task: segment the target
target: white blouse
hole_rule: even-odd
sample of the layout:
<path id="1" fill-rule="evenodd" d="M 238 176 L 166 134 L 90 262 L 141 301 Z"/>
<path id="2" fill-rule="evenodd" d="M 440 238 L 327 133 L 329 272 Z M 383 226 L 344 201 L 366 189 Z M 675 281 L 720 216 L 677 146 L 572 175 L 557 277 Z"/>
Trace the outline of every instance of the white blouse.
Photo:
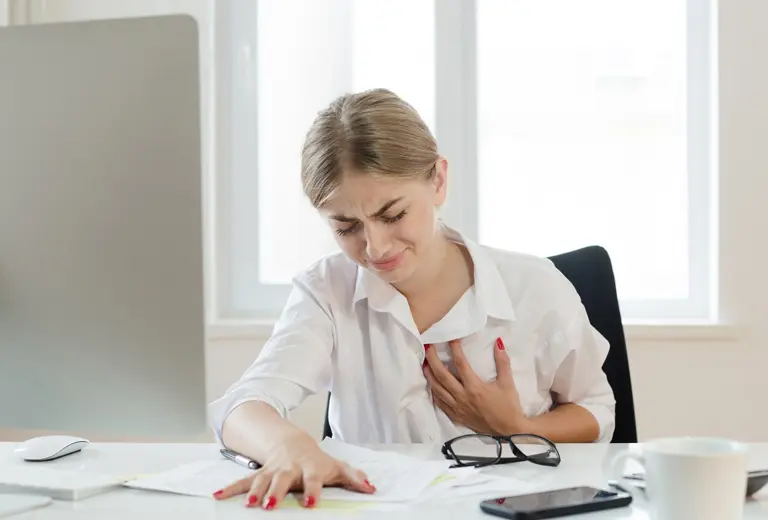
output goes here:
<path id="1" fill-rule="evenodd" d="M 592 413 L 600 426 L 599 441 L 610 442 L 614 430 L 615 399 L 602 368 L 608 349 L 608 343 L 591 325 L 576 290 L 548 259 L 498 250 L 476 244 L 454 230 L 443 228 L 451 240 L 465 245 L 474 262 L 475 284 L 444 318 L 420 335 L 406 299 L 395 288 L 339 253 L 325 257 L 294 278 L 291 294 L 270 339 L 243 376 L 209 407 L 210 420 L 220 442 L 223 422 L 232 410 L 246 401 L 259 400 L 271 405 L 284 417 L 313 393 L 331 391 L 329 418 L 334 437 L 351 444 L 441 442 L 472 431 L 451 421 L 432 401 L 422 369 L 425 344 L 431 344 L 452 370 L 448 341 L 459 338 L 471 366 L 484 381 L 494 381 L 496 374 L 493 349 L 496 338 L 502 338 L 511 361 L 514 379 L 524 412 L 530 417 L 546 413 L 558 402 L 576 403 Z"/>

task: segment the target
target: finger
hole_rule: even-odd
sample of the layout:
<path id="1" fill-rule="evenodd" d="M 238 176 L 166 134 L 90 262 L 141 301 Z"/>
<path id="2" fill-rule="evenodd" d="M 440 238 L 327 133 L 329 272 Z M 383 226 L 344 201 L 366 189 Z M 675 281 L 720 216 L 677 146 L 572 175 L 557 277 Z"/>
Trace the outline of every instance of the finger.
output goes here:
<path id="1" fill-rule="evenodd" d="M 214 493 L 213 497 L 218 500 L 222 500 L 241 494 L 245 493 L 251 488 L 251 482 L 254 476 L 252 475 L 237 481 Z"/>
<path id="2" fill-rule="evenodd" d="M 441 399 L 443 401 L 451 405 L 452 406 L 456 406 L 456 401 L 452 395 L 436 380 L 434 375 L 429 367 L 427 367 L 424 372 L 433 395 L 438 395 Z"/>
<path id="3" fill-rule="evenodd" d="M 303 506 L 307 508 L 311 508 L 315 507 L 323 486 L 323 482 L 317 474 L 311 473 L 306 473 L 303 478 Z"/>
<path id="4" fill-rule="evenodd" d="M 465 386 L 468 384 L 482 383 L 480 379 L 472 368 L 463 351 L 460 340 L 456 339 L 449 342 L 449 346 L 451 351 L 452 360 L 459 376 Z"/>
<path id="5" fill-rule="evenodd" d="M 254 477 L 251 485 L 246 497 L 246 507 L 252 507 L 258 505 L 266 493 L 271 483 L 273 477 L 271 472 L 265 472 L 261 472 Z"/>
<path id="6" fill-rule="evenodd" d="M 340 471 L 339 485 L 350 490 L 368 494 L 373 494 L 376 490 L 375 486 L 369 481 L 365 473 L 346 464 L 342 464 Z"/>
<path id="7" fill-rule="evenodd" d="M 514 384 L 512 373 L 510 360 L 504 344 L 503 340 L 500 336 L 496 341 L 494 351 L 494 355 L 497 374 L 497 382 L 504 386 L 513 386 Z"/>
<path id="8" fill-rule="evenodd" d="M 433 394 L 433 402 L 447 415 L 449 419 L 455 423 L 461 423 L 458 412 L 452 407 L 447 403 L 441 399 L 437 396 Z"/>
<path id="9" fill-rule="evenodd" d="M 455 396 L 460 395 L 463 391 L 463 386 L 447 368 L 439 358 L 434 348 L 431 348 L 427 353 L 428 366 L 437 380 L 448 392 Z"/>
<path id="10" fill-rule="evenodd" d="M 298 482 L 300 473 L 297 471 L 278 471 L 273 477 L 271 483 L 267 492 L 262 499 L 262 507 L 267 510 L 273 509 L 284 499 L 287 494 Z"/>

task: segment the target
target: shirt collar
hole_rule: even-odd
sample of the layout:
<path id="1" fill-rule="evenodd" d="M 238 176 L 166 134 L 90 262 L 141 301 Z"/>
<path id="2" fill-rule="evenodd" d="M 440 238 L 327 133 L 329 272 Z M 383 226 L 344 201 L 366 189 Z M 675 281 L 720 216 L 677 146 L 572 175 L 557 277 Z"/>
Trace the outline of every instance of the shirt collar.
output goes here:
<path id="1" fill-rule="evenodd" d="M 467 248 L 474 264 L 475 294 L 478 306 L 481 311 L 494 318 L 511 321 L 515 320 L 515 313 L 503 278 L 494 259 L 490 257 L 485 248 L 441 222 L 442 231 L 448 239 L 463 245 Z M 369 307 L 380 312 L 393 312 L 393 305 L 401 307 L 400 303 L 407 303 L 404 298 L 394 287 L 366 269 L 358 266 L 355 288 L 352 301 L 353 305 L 362 300 L 367 298 Z"/>

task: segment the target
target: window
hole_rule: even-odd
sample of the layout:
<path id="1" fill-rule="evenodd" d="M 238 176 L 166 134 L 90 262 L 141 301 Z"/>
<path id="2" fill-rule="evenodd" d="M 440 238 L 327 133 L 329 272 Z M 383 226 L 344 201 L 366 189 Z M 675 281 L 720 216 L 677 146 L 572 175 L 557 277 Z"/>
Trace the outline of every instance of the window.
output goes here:
<path id="1" fill-rule="evenodd" d="M 434 125 L 435 63 L 434 0 L 293 0 L 286 2 L 221 3 L 220 11 L 228 41 L 219 57 L 231 78 L 223 77 L 231 102 L 223 114 L 231 114 L 224 136 L 231 139 L 232 147 L 219 149 L 231 162 L 223 165 L 231 176 L 223 197 L 225 242 L 219 265 L 219 309 L 232 316 L 269 316 L 283 305 L 292 276 L 324 254 L 336 250 L 333 235 L 305 198 L 300 185 L 300 153 L 304 136 L 317 112 L 344 93 L 385 85 L 412 103 L 428 123 Z"/>
<path id="2" fill-rule="evenodd" d="M 216 304 L 218 318 L 273 317 L 283 305 L 292 275 L 335 247 L 332 234 L 305 199 L 298 179 L 302 139 L 317 112 L 342 93 L 383 86 L 394 90 L 417 108 L 432 128 L 451 166 L 451 193 L 442 218 L 489 246 L 547 255 L 593 244 L 603 245 L 612 256 L 624 315 L 626 319 L 708 318 L 711 301 L 710 174 L 709 12 L 706 2 L 679 0 L 535 0 L 293 0 L 286 2 L 217 2 L 218 169 L 216 207 Z"/>

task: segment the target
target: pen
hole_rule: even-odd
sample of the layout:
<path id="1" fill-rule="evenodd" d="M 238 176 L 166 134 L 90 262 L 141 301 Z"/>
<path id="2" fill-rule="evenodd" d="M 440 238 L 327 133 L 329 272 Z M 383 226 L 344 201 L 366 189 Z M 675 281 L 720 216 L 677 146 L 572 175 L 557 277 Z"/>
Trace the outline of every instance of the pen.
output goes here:
<path id="1" fill-rule="evenodd" d="M 231 451 L 226 449 L 221 449 L 220 452 L 224 457 L 240 465 L 248 468 L 254 470 L 258 469 L 260 466 L 260 464 L 244 456 Z"/>

